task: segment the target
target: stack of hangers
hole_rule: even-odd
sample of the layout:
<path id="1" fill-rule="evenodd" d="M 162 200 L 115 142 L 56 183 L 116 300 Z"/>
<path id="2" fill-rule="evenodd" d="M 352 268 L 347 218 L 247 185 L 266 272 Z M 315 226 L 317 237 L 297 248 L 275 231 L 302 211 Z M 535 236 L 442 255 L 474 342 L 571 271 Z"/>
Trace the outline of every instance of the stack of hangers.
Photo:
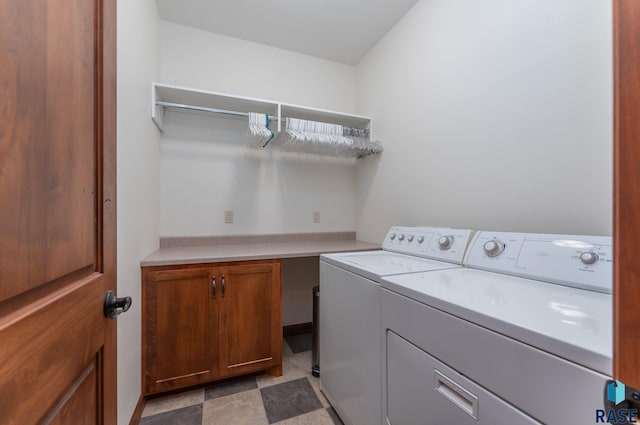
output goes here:
<path id="1" fill-rule="evenodd" d="M 247 144 L 249 148 L 260 149 L 266 146 L 269 141 L 274 138 L 275 134 L 269 127 L 269 116 L 265 114 L 250 112 L 248 114 L 249 126 L 247 138 Z"/>
<path id="2" fill-rule="evenodd" d="M 383 151 L 380 142 L 369 141 L 367 130 L 350 128 L 340 125 L 293 118 L 284 118 L 284 129 L 274 138 L 274 133 L 269 127 L 269 115 L 257 113 L 248 113 L 249 123 L 249 129 L 247 139 L 248 146 L 257 149 L 263 148 L 273 139 L 282 151 L 309 153 L 341 157 L 359 157 Z"/>

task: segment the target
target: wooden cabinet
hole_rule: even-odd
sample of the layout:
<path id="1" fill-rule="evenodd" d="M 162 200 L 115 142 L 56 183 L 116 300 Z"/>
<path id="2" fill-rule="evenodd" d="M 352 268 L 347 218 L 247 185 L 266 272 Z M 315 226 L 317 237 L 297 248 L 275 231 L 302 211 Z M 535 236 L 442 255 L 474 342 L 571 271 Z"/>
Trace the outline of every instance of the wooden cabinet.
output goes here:
<path id="1" fill-rule="evenodd" d="M 248 262 L 148 267 L 142 269 L 143 295 L 142 357 L 143 365 L 143 394 L 151 394 L 196 385 L 231 376 L 264 370 L 276 376 L 282 375 L 282 329 L 280 261 L 252 261 Z"/>

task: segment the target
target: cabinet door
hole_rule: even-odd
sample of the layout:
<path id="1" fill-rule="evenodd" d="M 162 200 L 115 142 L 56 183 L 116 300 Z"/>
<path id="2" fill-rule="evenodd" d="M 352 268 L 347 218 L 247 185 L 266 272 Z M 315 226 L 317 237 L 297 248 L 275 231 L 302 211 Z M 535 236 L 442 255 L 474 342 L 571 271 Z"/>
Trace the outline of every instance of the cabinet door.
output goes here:
<path id="1" fill-rule="evenodd" d="M 282 365 L 282 328 L 280 263 L 268 263 L 266 264 L 240 265 L 219 268 L 219 278 L 221 283 L 220 304 L 221 311 L 220 336 L 220 354 L 221 374 L 234 375 L 263 369 L 274 368 L 271 373 L 278 375 Z"/>
<path id="2" fill-rule="evenodd" d="M 144 393 L 146 394 L 174 389 L 210 381 L 219 375 L 218 360 L 218 315 L 216 299 L 219 295 L 219 290 L 214 292 L 215 269 L 205 268 L 188 268 L 172 270 L 152 271 L 146 272 L 143 290 L 143 341 Z"/>

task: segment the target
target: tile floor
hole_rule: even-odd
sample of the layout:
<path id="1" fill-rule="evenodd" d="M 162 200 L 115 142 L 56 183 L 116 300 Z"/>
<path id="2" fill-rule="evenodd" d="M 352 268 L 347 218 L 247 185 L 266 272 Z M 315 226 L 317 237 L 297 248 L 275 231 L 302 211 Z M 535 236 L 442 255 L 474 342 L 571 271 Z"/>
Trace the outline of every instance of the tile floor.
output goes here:
<path id="1" fill-rule="evenodd" d="M 288 336 L 283 344 L 283 375 L 279 377 L 264 375 L 244 377 L 211 385 L 206 387 L 149 400 L 145 407 L 140 425 L 265 425 L 269 424 L 294 425 L 343 425 L 335 412 L 319 389 L 319 379 L 311 376 L 311 334 Z"/>

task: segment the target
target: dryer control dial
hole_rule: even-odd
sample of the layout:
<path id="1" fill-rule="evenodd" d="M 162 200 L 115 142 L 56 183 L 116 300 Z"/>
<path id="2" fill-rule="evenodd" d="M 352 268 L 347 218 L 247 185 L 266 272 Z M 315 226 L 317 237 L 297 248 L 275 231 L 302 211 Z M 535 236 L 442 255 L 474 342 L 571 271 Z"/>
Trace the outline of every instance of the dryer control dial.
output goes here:
<path id="1" fill-rule="evenodd" d="M 418 243 L 421 244 L 424 242 L 424 238 L 423 236 L 419 236 L 417 240 Z"/>
<path id="2" fill-rule="evenodd" d="M 592 252 L 583 252 L 580 256 L 580 259 L 584 265 L 589 265 L 596 263 L 599 259 L 599 257 L 596 253 Z"/>
<path id="3" fill-rule="evenodd" d="M 441 236 L 438 240 L 437 242 L 440 249 L 441 250 L 447 250 L 452 247 L 453 241 L 453 237 L 449 235 L 450 236 Z"/>
<path id="4" fill-rule="evenodd" d="M 489 241 L 484 244 L 483 248 L 486 255 L 490 257 L 495 257 L 502 253 L 503 252 L 505 248 L 504 244 L 499 241 L 494 239 Z"/>
<path id="5" fill-rule="evenodd" d="M 408 242 L 412 242 L 414 240 L 414 236 L 413 235 L 409 235 L 407 239 L 408 239 Z"/>
<path id="6" fill-rule="evenodd" d="M 400 234 L 398 238 L 399 241 L 403 241 L 405 239 L 405 235 L 404 234 Z"/>
<path id="7" fill-rule="evenodd" d="M 393 240 L 395 240 L 396 236 L 396 234 L 394 233 L 390 235 L 390 239 Z"/>

